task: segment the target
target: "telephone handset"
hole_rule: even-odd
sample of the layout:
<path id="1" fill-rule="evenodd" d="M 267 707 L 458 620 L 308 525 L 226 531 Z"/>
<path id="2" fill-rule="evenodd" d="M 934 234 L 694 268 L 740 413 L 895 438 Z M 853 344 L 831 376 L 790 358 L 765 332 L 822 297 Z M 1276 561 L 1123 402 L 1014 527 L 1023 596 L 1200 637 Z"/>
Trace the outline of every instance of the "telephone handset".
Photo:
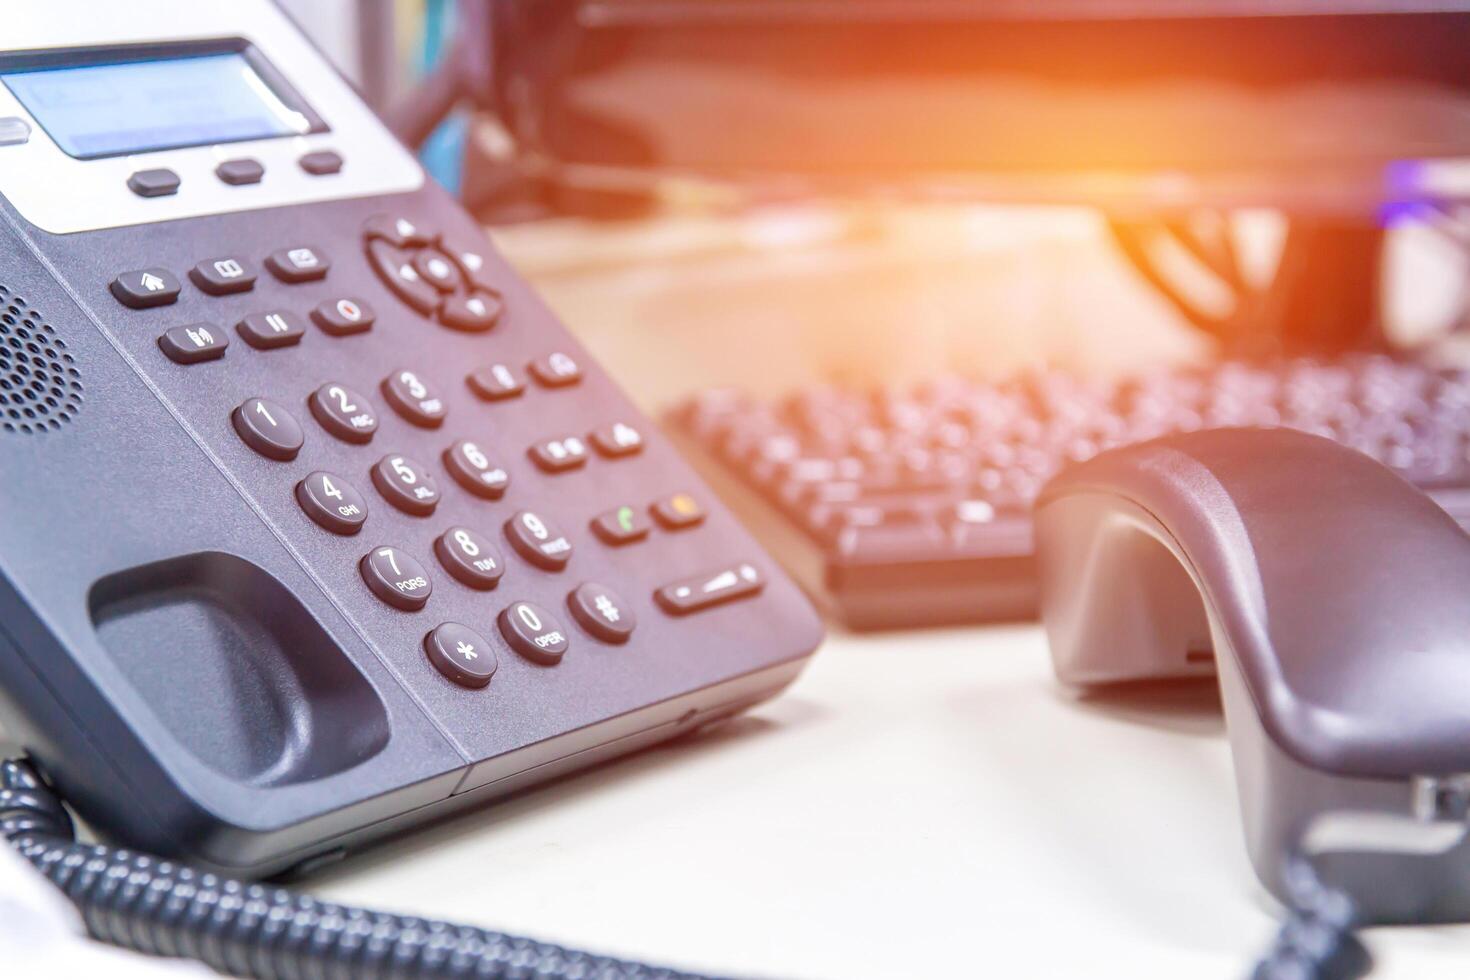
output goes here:
<path id="1" fill-rule="evenodd" d="M 237 875 L 259 877 L 338 857 L 372 840 L 727 717 L 789 685 L 821 639 L 821 624 L 803 597 L 445 194 L 272 3 L 182 4 L 150 0 L 118 5 L 61 0 L 8 11 L 0 48 L 0 590 L 0 677 L 6 726 L 62 795 L 111 840 Z"/>

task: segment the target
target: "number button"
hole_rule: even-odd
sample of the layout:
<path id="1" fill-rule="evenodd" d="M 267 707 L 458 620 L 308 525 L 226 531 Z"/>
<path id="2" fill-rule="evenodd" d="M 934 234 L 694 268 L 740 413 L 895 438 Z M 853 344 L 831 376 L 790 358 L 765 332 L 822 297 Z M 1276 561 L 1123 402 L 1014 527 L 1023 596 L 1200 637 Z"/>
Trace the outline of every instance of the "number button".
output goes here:
<path id="1" fill-rule="evenodd" d="M 503 400 L 520 396 L 524 391 L 524 383 L 518 379 L 512 370 L 504 364 L 498 363 L 474 371 L 466 377 L 466 381 L 471 390 L 480 398 L 487 401 Z"/>
<path id="2" fill-rule="evenodd" d="M 570 436 L 565 438 L 544 440 L 534 444 L 528 449 L 528 455 L 539 468 L 548 473 L 557 473 L 579 468 L 587 462 L 587 450 L 585 445 L 578 437 Z"/>
<path id="3" fill-rule="evenodd" d="M 542 665 L 554 665 L 560 662 L 568 647 L 566 634 L 551 613 L 537 605 L 523 601 L 514 603 L 499 614 L 498 623 L 502 634 L 513 649 L 527 659 Z"/>
<path id="4" fill-rule="evenodd" d="M 505 533 L 515 550 L 525 559 L 538 567 L 550 571 L 558 571 L 565 567 L 572 553 L 572 546 L 560 529 L 548 519 L 531 511 L 521 511 L 505 523 Z"/>
<path id="5" fill-rule="evenodd" d="M 490 644 L 480 634 L 461 624 L 449 622 L 442 624 L 429 633 L 424 644 L 426 654 L 431 664 L 442 674 L 455 683 L 465 687 L 482 688 L 489 683 L 498 665 L 498 659 Z"/>
<path id="6" fill-rule="evenodd" d="M 414 559 L 399 549 L 391 547 L 379 547 L 368 553 L 360 562 L 360 571 L 370 590 L 383 601 L 404 611 L 415 611 L 423 608 L 432 592 L 432 584 L 424 568 Z"/>
<path id="7" fill-rule="evenodd" d="M 440 498 L 440 493 L 433 478 L 421 464 L 401 455 L 389 455 L 380 460 L 371 471 L 372 481 L 382 496 L 398 509 L 414 516 L 427 516 L 432 514 Z"/>
<path id="8" fill-rule="evenodd" d="M 568 596 L 568 605 L 574 619 L 593 636 L 608 643 L 624 643 L 631 637 L 636 625 L 636 618 L 628 604 L 614 591 L 597 583 L 589 582 L 580 586 Z"/>
<path id="9" fill-rule="evenodd" d="M 246 260 L 234 257 L 223 257 L 200 262 L 189 272 L 189 277 L 200 290 L 212 296 L 220 296 L 250 291 L 256 283 L 257 275 L 252 265 Z"/>
<path id="10" fill-rule="evenodd" d="M 582 377 L 581 369 L 574 359 L 562 352 L 555 352 L 532 361 L 529 366 L 529 370 L 539 383 L 546 387 L 561 387 L 576 384 Z"/>
<path id="11" fill-rule="evenodd" d="M 355 534 L 362 528 L 367 516 L 367 505 L 359 493 L 344 478 L 322 471 L 312 473 L 296 485 L 296 498 L 303 511 L 317 524 L 328 531 L 345 536 Z"/>
<path id="12" fill-rule="evenodd" d="M 448 412 L 442 399 L 420 375 L 410 370 L 398 370 L 382 382 L 382 390 L 389 403 L 399 415 L 414 425 L 425 428 L 438 428 Z"/>
<path id="13" fill-rule="evenodd" d="M 504 495 L 509 483 L 509 476 L 506 470 L 493 462 L 477 443 L 461 439 L 442 454 L 445 465 L 454 480 L 471 493 L 486 499 L 495 500 Z"/>
<path id="14" fill-rule="evenodd" d="M 232 412 L 233 425 L 242 440 L 251 448 L 262 455 L 278 461 L 291 461 L 297 456 L 304 443 L 304 434 L 296 420 L 279 404 L 260 398 L 250 398 Z"/>
<path id="15" fill-rule="evenodd" d="M 453 527 L 435 541 L 435 552 L 441 564 L 453 577 L 468 587 L 480 590 L 494 589 L 504 573 L 503 557 L 493 543 L 475 531 L 464 527 Z"/>
<path id="16" fill-rule="evenodd" d="M 309 409 L 318 422 L 332 435 L 342 440 L 356 444 L 365 444 L 370 442 L 378 426 L 375 410 L 368 400 L 353 390 L 335 383 L 328 383 L 315 391 L 308 399 Z"/>
<path id="17" fill-rule="evenodd" d="M 650 532 L 651 526 L 647 519 L 634 507 L 625 505 L 598 515 L 592 522 L 593 532 L 608 545 L 620 545 L 632 543 L 646 538 Z"/>
<path id="18" fill-rule="evenodd" d="M 362 300 L 346 297 L 333 300 L 324 301 L 312 310 L 311 317 L 318 327 L 331 336 L 339 337 L 362 333 L 370 330 L 375 321 L 375 315 L 371 307 Z"/>

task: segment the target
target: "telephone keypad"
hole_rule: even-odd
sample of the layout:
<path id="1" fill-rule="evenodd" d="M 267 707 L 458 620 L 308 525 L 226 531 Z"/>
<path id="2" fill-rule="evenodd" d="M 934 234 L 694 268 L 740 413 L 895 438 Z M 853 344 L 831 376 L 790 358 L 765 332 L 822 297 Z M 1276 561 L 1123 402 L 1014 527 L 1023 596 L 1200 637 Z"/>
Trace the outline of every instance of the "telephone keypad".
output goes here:
<path id="1" fill-rule="evenodd" d="M 316 524 L 333 533 L 346 536 L 356 534 L 363 526 L 367 518 L 367 504 L 356 489 L 342 477 L 318 470 L 302 480 L 296 487 L 296 497 L 301 508 Z"/>
<path id="2" fill-rule="evenodd" d="M 324 279 L 330 269 L 330 262 L 319 250 L 306 246 L 296 246 L 275 251 L 268 256 L 265 265 L 281 281 L 290 284 L 296 284 Z"/>
<path id="3" fill-rule="evenodd" d="M 401 549 L 389 546 L 372 549 L 359 563 L 360 572 L 369 589 L 382 601 L 403 611 L 416 611 L 423 608 L 432 593 L 432 583 L 426 571 L 420 563 Z"/>
<path id="4" fill-rule="evenodd" d="M 322 427 L 335 437 L 356 444 L 365 444 L 370 442 L 378 426 L 376 411 L 366 398 L 351 388 L 335 383 L 328 383 L 315 390 L 308 400 L 310 411 Z"/>
<path id="5" fill-rule="evenodd" d="M 257 275 L 253 266 L 245 260 L 231 255 L 202 261 L 190 270 L 189 277 L 200 290 L 212 296 L 221 296 L 247 292 L 253 289 L 257 280 Z"/>
<path id="6" fill-rule="evenodd" d="M 457 483 L 476 496 L 491 500 L 499 499 L 505 492 L 509 484 L 509 476 L 506 470 L 500 466 L 483 450 L 479 444 L 469 440 L 459 440 L 443 453 L 443 460 L 446 467 Z"/>
<path id="7" fill-rule="evenodd" d="M 312 310 L 311 317 L 318 327 L 331 336 L 340 337 L 366 332 L 371 329 L 375 321 L 375 315 L 371 307 L 361 300 L 346 297 L 323 302 Z"/>
<path id="8" fill-rule="evenodd" d="M 572 554 L 572 545 L 558 525 L 544 515 L 528 510 L 523 510 L 514 515 L 504 526 L 505 534 L 517 553 L 534 565 L 548 571 L 558 571 L 565 567 Z"/>
<path id="9" fill-rule="evenodd" d="M 233 411 L 232 420 L 235 430 L 248 446 L 260 454 L 274 460 L 285 462 L 295 459 L 304 444 L 304 434 L 298 422 L 283 406 L 263 398 L 249 398 Z"/>
<path id="10" fill-rule="evenodd" d="M 237 332 L 250 346 L 259 350 L 272 350 L 297 345 L 305 335 L 305 326 L 297 316 L 287 311 L 273 311 L 248 315 L 237 326 Z"/>
<path id="11" fill-rule="evenodd" d="M 468 527 L 453 527 L 435 540 L 434 550 L 441 565 L 459 582 L 478 591 L 494 589 L 505 572 L 504 561 L 498 549 L 489 539 Z"/>
<path id="12" fill-rule="evenodd" d="M 498 666 L 498 658 L 488 641 L 477 632 L 459 623 L 447 622 L 435 628 L 425 639 L 424 647 L 428 659 L 438 671 L 454 683 L 470 688 L 483 688 L 489 683 Z"/>
<path id="13" fill-rule="evenodd" d="M 498 618 L 501 632 L 512 649 L 527 659 L 539 664 L 549 666 L 559 663 L 569 647 L 569 641 L 562 627 L 552 614 L 541 606 L 525 601 L 519 601 L 504 609 Z"/>
<path id="14" fill-rule="evenodd" d="M 414 516 L 426 517 L 432 514 L 440 499 L 440 492 L 434 478 L 423 465 L 403 455 L 390 454 L 382 458 L 371 470 L 371 478 L 374 485 L 385 499 L 397 509 Z"/>
<path id="15" fill-rule="evenodd" d="M 403 369 L 394 372 L 382 381 L 381 388 L 391 407 L 408 422 L 423 428 L 437 428 L 443 423 L 446 413 L 446 407 L 443 400 L 423 376 L 411 370 Z"/>

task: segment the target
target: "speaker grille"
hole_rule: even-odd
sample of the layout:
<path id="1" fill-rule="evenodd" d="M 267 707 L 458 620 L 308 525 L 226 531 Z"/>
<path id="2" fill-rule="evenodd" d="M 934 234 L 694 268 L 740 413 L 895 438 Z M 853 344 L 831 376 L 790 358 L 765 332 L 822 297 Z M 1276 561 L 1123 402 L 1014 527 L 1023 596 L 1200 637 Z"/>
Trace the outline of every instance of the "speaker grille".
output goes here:
<path id="1" fill-rule="evenodd" d="M 76 416 L 83 399 L 83 388 L 73 356 L 54 328 L 10 288 L 0 284 L 0 430 L 11 433 L 37 433 L 58 429 Z"/>

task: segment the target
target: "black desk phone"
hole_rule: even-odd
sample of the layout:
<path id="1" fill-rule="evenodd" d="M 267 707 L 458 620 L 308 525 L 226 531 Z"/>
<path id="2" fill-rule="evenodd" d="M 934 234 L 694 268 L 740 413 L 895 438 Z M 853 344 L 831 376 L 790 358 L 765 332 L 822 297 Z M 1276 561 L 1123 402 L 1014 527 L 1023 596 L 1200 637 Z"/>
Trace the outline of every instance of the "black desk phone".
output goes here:
<path id="1" fill-rule="evenodd" d="M 7 8 L 0 47 L 0 673 L 6 728 L 84 818 L 113 840 L 244 876 L 269 875 L 345 853 L 372 839 L 691 730 L 770 697 L 792 681 L 823 635 L 810 605 L 484 238 L 273 3 L 62 2 Z"/>

